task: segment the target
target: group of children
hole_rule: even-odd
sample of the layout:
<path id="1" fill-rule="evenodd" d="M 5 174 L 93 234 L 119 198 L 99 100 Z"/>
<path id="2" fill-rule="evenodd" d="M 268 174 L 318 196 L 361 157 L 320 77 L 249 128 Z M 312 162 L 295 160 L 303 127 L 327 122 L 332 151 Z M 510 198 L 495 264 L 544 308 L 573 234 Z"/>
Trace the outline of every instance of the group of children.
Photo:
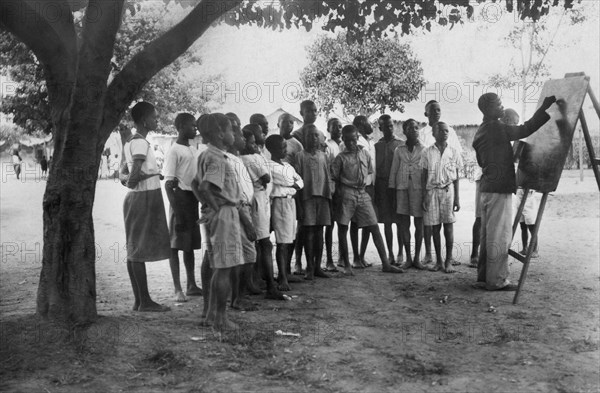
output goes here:
<path id="1" fill-rule="evenodd" d="M 288 113 L 278 119 L 279 134 L 269 135 L 266 117 L 256 113 L 244 128 L 235 114 L 207 113 L 196 120 L 192 114 L 178 114 L 175 123 L 179 136 L 167 155 L 164 170 L 166 194 L 171 204 L 169 226 L 165 217 L 156 162 L 145 135 L 156 126 L 156 112 L 150 103 L 142 102 L 133 106 L 132 115 L 138 131 L 123 147 L 130 171 L 128 185 L 132 190 L 125 199 L 124 210 L 128 249 L 128 268 L 135 297 L 134 311 L 164 311 L 169 309 L 152 301 L 148 292 L 144 262 L 169 257 L 177 301 L 185 301 L 185 296 L 200 296 L 203 292 L 196 284 L 194 273 L 194 249 L 205 248 L 201 271 L 204 299 L 203 321 L 207 324 L 227 330 L 235 326 L 225 318 L 228 298 L 233 308 L 244 308 L 243 292 L 260 293 L 263 279 L 267 298 L 283 300 L 291 282 L 298 281 L 294 274 L 303 274 L 305 280 L 330 277 L 326 271 L 337 271 L 332 252 L 332 227 L 337 224 L 340 257 L 338 264 L 346 275 L 353 275 L 353 269 L 371 266 L 364 257 L 371 234 L 381 261 L 383 272 L 401 273 L 408 268 L 424 269 L 432 262 L 431 237 L 437 258 L 429 270 L 452 273 L 457 262 L 452 259 L 454 213 L 459 210 L 459 169 L 462 165 L 460 142 L 453 129 L 440 120 L 440 104 L 430 100 L 424 109 L 430 125 L 420 130 L 417 120 L 409 119 L 402 124 L 405 142 L 393 135 L 393 122 L 387 114 L 378 119 L 383 138 L 375 144 L 371 140 L 372 129 L 366 117 L 357 115 L 352 124 L 344 126 L 337 118 L 328 121 L 329 139 L 315 126 L 317 108 L 313 101 L 301 102 L 300 109 L 304 125 L 293 132 L 294 120 Z M 178 251 L 183 251 L 188 286 L 184 296 L 179 277 Z M 206 147 L 200 154 L 188 142 L 199 131 Z M 274 278 L 270 235 L 275 234 L 278 277 Z M 399 253 L 395 259 L 393 249 L 393 224 L 397 225 Z M 353 264 L 349 259 L 347 235 L 349 229 L 354 255 Z M 442 225 L 446 243 L 446 258 L 442 260 L 441 233 Z M 320 267 L 324 246 L 328 255 L 325 268 Z M 423 238 L 425 242 L 425 259 L 419 260 Z M 295 272 L 290 271 L 294 249 L 296 253 Z M 415 227 L 414 244 L 410 232 L 411 216 Z M 385 244 L 377 223 L 384 223 Z M 362 228 L 362 243 L 359 251 L 358 230 Z M 306 265 L 303 270 L 300 257 L 304 250 Z"/>

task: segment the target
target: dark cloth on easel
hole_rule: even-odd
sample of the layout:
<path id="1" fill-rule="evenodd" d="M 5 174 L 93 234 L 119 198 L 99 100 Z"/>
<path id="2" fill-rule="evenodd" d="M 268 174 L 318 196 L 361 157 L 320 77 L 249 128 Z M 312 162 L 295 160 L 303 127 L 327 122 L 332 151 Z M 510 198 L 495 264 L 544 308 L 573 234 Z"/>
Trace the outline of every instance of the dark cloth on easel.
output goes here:
<path id="1" fill-rule="evenodd" d="M 551 118 L 544 110 L 538 110 L 525 124 L 518 126 L 510 126 L 503 123 L 499 120 L 487 120 L 482 123 L 474 137 L 473 146 L 476 152 L 477 161 L 483 172 L 480 187 L 481 192 L 498 193 L 516 193 L 516 183 L 513 154 L 513 149 L 510 141 L 521 139 L 527 137 L 537 130 Z"/>

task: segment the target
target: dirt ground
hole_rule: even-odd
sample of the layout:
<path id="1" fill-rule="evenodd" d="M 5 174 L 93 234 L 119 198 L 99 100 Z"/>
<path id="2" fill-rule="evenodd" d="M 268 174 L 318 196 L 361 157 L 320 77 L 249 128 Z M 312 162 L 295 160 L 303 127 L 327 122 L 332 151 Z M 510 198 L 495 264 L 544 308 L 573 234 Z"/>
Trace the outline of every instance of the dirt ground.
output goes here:
<path id="1" fill-rule="evenodd" d="M 34 315 L 36 293 L 41 262 L 42 223 L 41 204 L 45 183 L 29 176 L 25 184 L 10 177 L 2 179 L 0 189 L 2 257 L 0 267 L 0 390 L 30 392 L 132 391 L 221 392 L 365 391 L 370 392 L 596 392 L 600 389 L 599 370 L 599 275 L 600 199 L 591 170 L 586 172 L 585 182 L 579 182 L 579 172 L 565 172 L 558 190 L 550 196 L 540 232 L 540 258 L 532 262 L 519 305 L 512 305 L 513 293 L 489 293 L 471 288 L 476 272 L 465 265 L 469 258 L 474 207 L 474 184 L 466 180 L 461 181 L 461 207 L 455 227 L 456 258 L 463 263 L 453 275 L 412 270 L 402 275 L 381 274 L 378 264 L 349 278 L 341 277 L 293 285 L 292 301 L 270 301 L 258 296 L 249 298 L 259 307 L 257 312 L 229 312 L 231 317 L 242 329 L 221 336 L 198 326 L 202 299 L 197 297 L 179 305 L 172 301 L 172 284 L 167 260 L 147 264 L 151 293 L 156 300 L 172 307 L 171 313 L 148 314 L 129 311 L 133 302 L 125 265 L 124 236 L 121 206 L 126 189 L 114 181 L 99 181 L 94 212 L 97 249 L 97 298 L 99 320 L 88 329 L 72 330 L 40 320 Z M 520 263 L 512 259 L 511 280 L 518 281 Z M 376 252 L 371 244 L 367 259 L 377 262 Z M 299 336 L 277 335 L 277 330 Z"/>

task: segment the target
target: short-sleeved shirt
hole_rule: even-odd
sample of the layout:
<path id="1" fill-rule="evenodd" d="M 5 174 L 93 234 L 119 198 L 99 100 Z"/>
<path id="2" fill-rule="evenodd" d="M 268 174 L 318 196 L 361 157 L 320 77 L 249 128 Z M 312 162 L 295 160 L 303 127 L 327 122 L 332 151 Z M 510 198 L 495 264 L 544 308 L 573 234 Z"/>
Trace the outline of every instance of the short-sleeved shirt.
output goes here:
<path id="1" fill-rule="evenodd" d="M 397 147 L 404 144 L 404 141 L 400 140 L 394 134 L 390 140 L 386 140 L 382 138 L 374 144 L 375 154 L 375 166 L 376 178 L 388 181 L 390 177 L 390 170 L 391 170 L 394 153 Z"/>
<path id="2" fill-rule="evenodd" d="M 424 147 L 426 148 L 435 144 L 435 139 L 432 132 L 432 126 L 428 125 L 419 130 L 419 138 Z M 462 154 L 462 148 L 458 137 L 455 130 L 452 127 L 448 126 L 448 139 L 447 144 L 457 150 L 459 154 Z"/>
<path id="3" fill-rule="evenodd" d="M 329 163 L 324 152 L 320 150 L 310 153 L 304 150 L 296 154 L 296 163 L 295 167 L 296 171 L 304 181 L 304 185 L 302 199 L 306 200 L 314 196 L 318 196 L 331 199 L 330 176 L 330 170 Z"/>
<path id="4" fill-rule="evenodd" d="M 209 144 L 207 149 L 198 155 L 196 179 L 200 183 L 207 182 L 217 187 L 218 191 L 215 193 L 216 201 L 219 206 L 226 204 L 238 205 L 242 200 L 242 191 L 234 167 L 234 163 L 226 152 L 219 149 Z"/>
<path id="5" fill-rule="evenodd" d="M 326 146 L 327 144 L 326 150 L 325 152 L 328 157 L 328 159 L 329 159 L 331 163 L 340 152 L 340 148 L 338 143 L 334 140 L 330 138 L 329 137 L 326 141 Z"/>
<path id="6" fill-rule="evenodd" d="M 357 141 L 357 145 L 364 148 L 369 154 L 372 162 L 375 163 L 375 145 L 371 138 L 366 138 L 360 134 Z M 373 184 L 376 173 L 376 169 L 373 163 L 373 171 L 366 179 L 366 185 L 368 186 Z M 345 144 L 342 142 L 340 145 L 340 152 L 343 152 L 345 149 Z"/>
<path id="7" fill-rule="evenodd" d="M 179 181 L 178 185 L 180 189 L 188 191 L 192 190 L 191 184 L 196 174 L 196 161 L 198 154 L 197 150 L 192 146 L 186 146 L 176 142 L 172 145 L 167 154 L 165 165 L 163 169 L 163 174 L 166 180 L 172 180 L 176 177 Z"/>
<path id="8" fill-rule="evenodd" d="M 239 185 L 241 190 L 242 196 L 242 201 L 246 203 L 250 203 L 254 195 L 254 187 L 252 179 L 241 158 L 235 155 L 230 153 L 226 153 L 230 159 L 234 172 L 235 180 Z"/>
<path id="9" fill-rule="evenodd" d="M 373 172 L 373 168 L 371 156 L 366 149 L 359 145 L 357 151 L 352 152 L 345 150 L 343 151 L 336 157 L 332 166 L 332 175 L 333 179 L 344 185 L 355 188 L 361 189 L 368 185 L 367 180 Z"/>
<path id="10" fill-rule="evenodd" d="M 285 161 L 292 165 L 295 165 L 295 157 L 297 153 L 303 150 L 303 146 L 301 142 L 297 139 L 293 137 L 290 137 L 292 138 L 286 139 L 286 155 L 284 159 L 284 161 Z"/>
<path id="11" fill-rule="evenodd" d="M 270 160 L 268 163 L 270 168 L 273 187 L 270 196 L 273 197 L 284 197 L 296 195 L 296 189 L 292 187 L 295 185 L 301 189 L 305 186 L 302 179 L 290 164 L 284 161 L 280 163 Z"/>
<path id="12" fill-rule="evenodd" d="M 516 189 L 516 179 L 514 167 L 513 149 L 510 141 L 524 138 L 542 126 L 550 117 L 544 110 L 538 110 L 524 125 L 516 126 L 507 125 L 496 119 L 483 122 L 476 133 L 473 142 L 473 146 L 476 152 L 477 161 L 482 170 L 480 189 L 481 193 L 514 193 Z"/>
<path id="13" fill-rule="evenodd" d="M 250 154 L 246 155 L 241 155 L 240 158 L 244 164 L 250 176 L 253 185 L 254 191 L 265 191 L 266 189 L 259 180 L 263 176 L 268 174 L 270 177 L 270 170 L 267 164 L 266 160 L 262 155 L 258 154 Z"/>
<path id="14" fill-rule="evenodd" d="M 141 171 L 146 174 L 155 174 L 159 173 L 156 159 L 154 155 L 154 150 L 148 146 L 150 146 L 148 141 L 140 135 L 140 136 L 132 139 L 125 144 L 124 149 L 125 158 L 130 174 L 132 170 L 134 159 L 143 159 L 144 161 L 141 168 Z M 139 182 L 134 189 L 129 190 L 135 192 L 149 191 L 161 188 L 160 184 L 160 180 L 158 176 L 153 176 Z"/>
<path id="15" fill-rule="evenodd" d="M 399 190 L 407 190 L 411 184 L 414 189 L 421 189 L 421 178 L 422 174 L 421 157 L 425 147 L 419 142 L 413 147 L 413 152 L 409 151 L 408 146 L 404 145 L 398 146 L 394 152 L 394 154 L 389 182 L 389 187 Z"/>
<path id="16" fill-rule="evenodd" d="M 457 170 L 462 164 L 462 158 L 459 152 L 449 145 L 444 149 L 443 154 L 441 154 L 439 148 L 434 144 L 423 151 L 421 162 L 422 169 L 428 169 L 428 174 L 426 188 L 428 190 L 436 188 L 443 188 L 449 185 L 454 181 L 458 179 Z"/>

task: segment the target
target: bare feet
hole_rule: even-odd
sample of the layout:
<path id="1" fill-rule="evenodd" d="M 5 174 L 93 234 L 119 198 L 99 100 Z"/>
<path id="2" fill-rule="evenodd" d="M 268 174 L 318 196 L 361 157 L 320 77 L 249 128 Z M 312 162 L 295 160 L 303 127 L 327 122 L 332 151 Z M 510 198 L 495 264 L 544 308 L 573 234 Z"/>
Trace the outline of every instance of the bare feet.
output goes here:
<path id="1" fill-rule="evenodd" d="M 446 260 L 445 263 L 444 269 L 445 273 L 454 273 L 456 272 L 452 266 L 454 265 L 454 261 L 450 259 L 451 260 Z"/>
<path id="2" fill-rule="evenodd" d="M 137 302 L 134 302 L 134 304 L 132 308 L 133 311 L 138 311 L 139 307 L 139 302 L 135 301 Z"/>
<path id="3" fill-rule="evenodd" d="M 152 301 L 148 302 L 150 303 L 144 304 L 140 304 L 138 311 L 143 312 L 163 312 L 170 311 L 170 308 L 166 306 L 161 305 Z"/>
<path id="4" fill-rule="evenodd" d="M 296 275 L 301 275 L 305 274 L 305 272 L 300 263 L 296 263 L 295 266 L 295 270 L 293 274 Z"/>
<path id="5" fill-rule="evenodd" d="M 345 267 L 344 262 L 340 260 L 338 260 L 337 266 L 343 268 Z"/>
<path id="6" fill-rule="evenodd" d="M 370 263 L 366 261 L 363 259 L 361 259 L 361 262 L 365 268 L 367 268 L 373 266 L 373 263 Z"/>
<path id="7" fill-rule="evenodd" d="M 389 273 L 404 273 L 404 270 L 401 268 L 394 266 L 389 265 L 387 266 L 383 266 L 382 268 L 382 272 Z"/>
<path id="8" fill-rule="evenodd" d="M 325 271 L 332 272 L 338 272 L 338 271 L 337 267 L 332 263 L 334 262 L 329 263 L 329 262 L 326 264 Z"/>
<path id="9" fill-rule="evenodd" d="M 296 283 L 303 282 L 302 278 L 291 275 L 288 275 L 287 280 L 288 283 Z"/>
<path id="10" fill-rule="evenodd" d="M 187 300 L 182 291 L 176 291 L 175 293 L 175 297 L 174 301 L 179 303 L 183 302 L 186 302 Z"/>
<path id="11" fill-rule="evenodd" d="M 419 270 L 425 270 L 426 268 L 421 262 L 417 260 L 418 261 L 414 261 L 413 264 L 414 267 Z"/>
<path id="12" fill-rule="evenodd" d="M 347 276 L 354 276 L 354 274 L 351 267 L 343 267 L 343 274 Z"/>
<path id="13" fill-rule="evenodd" d="M 424 260 L 423 259 L 423 264 L 426 265 L 432 263 L 433 261 L 432 255 L 426 253 Z"/>
<path id="14" fill-rule="evenodd" d="M 249 301 L 238 298 L 236 301 L 231 304 L 231 308 L 236 310 L 243 311 L 257 311 L 258 307 L 253 303 Z"/>
<path id="15" fill-rule="evenodd" d="M 453 259 L 449 260 L 451 261 L 452 266 L 457 266 L 461 265 L 461 262 Z"/>
<path id="16" fill-rule="evenodd" d="M 397 266 L 401 266 L 402 265 L 404 260 L 403 258 L 403 254 L 400 252 L 397 256 L 396 260 L 396 264 Z"/>
<path id="17" fill-rule="evenodd" d="M 310 272 L 311 273 L 307 272 L 304 277 L 304 279 L 310 281 L 314 280 L 314 273 Z"/>
<path id="18" fill-rule="evenodd" d="M 314 273 L 315 277 L 324 278 L 330 278 L 330 276 L 326 273 L 319 267 L 317 268 L 316 268 Z"/>
<path id="19" fill-rule="evenodd" d="M 428 270 L 434 272 L 440 271 L 444 271 L 444 266 L 442 264 L 438 263 L 436 263 L 433 267 L 429 267 Z"/>
<path id="20" fill-rule="evenodd" d="M 220 321 L 215 321 L 213 328 L 218 331 L 234 331 L 238 329 L 239 327 L 238 325 L 232 322 L 225 318 L 224 318 Z"/>
<path id="21" fill-rule="evenodd" d="M 352 264 L 352 268 L 357 269 L 364 269 L 365 267 L 360 259 L 354 259 Z"/>
<path id="22" fill-rule="evenodd" d="M 469 263 L 468 267 L 473 268 L 477 268 L 478 266 L 478 257 L 471 257 L 470 264 Z"/>
<path id="23" fill-rule="evenodd" d="M 265 295 L 265 299 L 278 300 L 285 300 L 285 299 L 282 293 L 275 289 L 270 290 L 272 291 L 267 291 Z"/>
<path id="24" fill-rule="evenodd" d="M 187 289 L 186 294 L 188 296 L 203 296 L 203 290 L 195 285 Z"/>
<path id="25" fill-rule="evenodd" d="M 291 288 L 287 280 L 279 283 L 278 288 L 279 291 L 291 291 Z"/>

